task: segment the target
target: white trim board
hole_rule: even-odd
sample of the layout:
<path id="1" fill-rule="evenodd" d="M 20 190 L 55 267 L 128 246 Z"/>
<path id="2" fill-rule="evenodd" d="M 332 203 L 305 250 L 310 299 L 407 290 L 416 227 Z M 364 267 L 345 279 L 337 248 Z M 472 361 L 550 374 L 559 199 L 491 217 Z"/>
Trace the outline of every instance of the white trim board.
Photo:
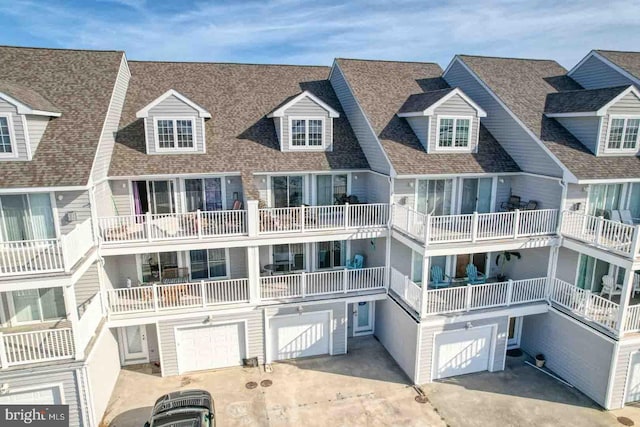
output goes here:
<path id="1" fill-rule="evenodd" d="M 330 118 L 336 118 L 340 117 L 339 113 L 334 109 L 307 90 L 305 90 L 278 108 L 267 115 L 268 118 L 279 117 L 284 117 L 286 110 L 304 98 L 308 98 L 315 103 L 328 112 Z"/>
<path id="2" fill-rule="evenodd" d="M 486 117 L 487 115 L 484 109 L 483 109 L 464 93 L 460 88 L 455 88 L 453 90 L 441 98 L 422 112 L 398 113 L 397 116 L 402 117 L 431 116 L 435 114 L 435 110 L 444 103 L 446 102 L 456 95 L 459 96 L 474 109 L 475 109 L 477 113 L 477 117 Z"/>
<path id="3" fill-rule="evenodd" d="M 158 105 L 167 98 L 174 96 L 184 103 L 198 111 L 199 118 L 211 118 L 211 114 L 206 110 L 202 107 L 189 99 L 185 96 L 173 89 L 171 89 L 161 95 L 136 113 L 136 118 L 147 118 L 151 109 Z"/>

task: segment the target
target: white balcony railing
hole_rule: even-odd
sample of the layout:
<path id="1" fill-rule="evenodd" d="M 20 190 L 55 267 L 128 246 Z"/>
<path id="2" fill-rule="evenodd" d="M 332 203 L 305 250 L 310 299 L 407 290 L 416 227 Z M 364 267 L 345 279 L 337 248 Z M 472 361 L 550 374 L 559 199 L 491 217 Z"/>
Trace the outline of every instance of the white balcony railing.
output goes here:
<path id="1" fill-rule="evenodd" d="M 619 305 L 613 302 L 574 285 L 556 278 L 550 285 L 549 300 L 569 310 L 578 316 L 583 317 L 613 331 L 617 331 L 617 320 L 619 309 Z"/>
<path id="2" fill-rule="evenodd" d="M 630 256 L 634 257 L 638 255 L 639 234 L 637 230 L 639 226 L 629 225 L 619 222 L 608 220 L 601 217 L 597 217 L 583 214 L 571 211 L 562 211 L 562 219 L 561 232 L 564 236 L 591 244 L 615 252 L 624 256 Z"/>
<path id="3" fill-rule="evenodd" d="M 260 278 L 261 299 L 266 300 L 271 300 L 291 298 L 303 298 L 309 296 L 314 296 L 334 294 L 346 294 L 355 292 L 382 289 L 386 287 L 385 267 L 373 267 L 360 269 L 345 269 L 308 273 L 304 272 L 295 274 L 266 276 Z"/>
<path id="4" fill-rule="evenodd" d="M 404 206 L 393 204 L 393 225 L 414 238 L 427 244 L 434 244 L 491 240 L 512 239 L 555 234 L 557 230 L 558 209 L 551 209 L 489 213 L 439 216 L 426 215 Z"/>
<path id="5" fill-rule="evenodd" d="M 391 268 L 390 281 L 390 289 L 403 300 L 412 308 L 417 312 L 420 313 L 421 309 L 422 294 L 422 290 L 420 286 L 410 280 L 408 276 L 403 274 L 394 268 Z"/>
<path id="6" fill-rule="evenodd" d="M 67 359 L 74 358 L 74 347 L 73 336 L 71 328 L 63 328 L 61 329 L 52 329 L 15 333 L 0 334 L 0 367 L 5 368 L 11 366 L 48 361 Z"/>
<path id="7" fill-rule="evenodd" d="M 43 239 L 41 240 L 4 242 L 0 242 L 0 276 L 5 276 L 26 274 L 56 272 L 64 270 L 64 263 L 61 243 L 59 239 Z"/>
<path id="8" fill-rule="evenodd" d="M 128 288 L 112 289 L 106 291 L 107 309 L 110 314 L 149 312 L 157 312 L 169 310 L 189 308 L 205 308 L 210 306 L 249 302 L 248 279 L 229 279 L 231 280 L 207 281 L 166 285 L 151 285 Z"/>
<path id="9" fill-rule="evenodd" d="M 224 211 L 199 211 L 187 213 L 153 214 L 107 217 L 98 218 L 101 242 L 107 244 L 130 242 L 159 241 L 179 239 L 198 239 L 221 236 L 243 235 L 247 233 L 246 220 L 247 212 L 243 210 L 228 210 Z"/>
<path id="10" fill-rule="evenodd" d="M 632 305 L 627 308 L 627 313 L 625 325 L 625 332 L 640 332 L 640 305 Z"/>
<path id="11" fill-rule="evenodd" d="M 374 227 L 384 227 L 388 225 L 389 208 L 388 204 L 377 203 L 379 204 L 354 204 L 319 206 L 305 206 L 286 208 L 267 208 L 259 209 L 259 233 L 280 233 L 314 231 L 348 229 L 354 229 Z"/>

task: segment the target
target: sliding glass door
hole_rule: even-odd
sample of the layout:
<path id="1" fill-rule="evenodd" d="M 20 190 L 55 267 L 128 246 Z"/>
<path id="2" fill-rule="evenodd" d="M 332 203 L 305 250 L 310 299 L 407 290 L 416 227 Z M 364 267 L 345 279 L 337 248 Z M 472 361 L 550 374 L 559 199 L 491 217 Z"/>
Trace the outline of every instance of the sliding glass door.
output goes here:
<path id="1" fill-rule="evenodd" d="M 593 184 L 589 186 L 588 205 L 588 214 L 594 216 L 607 216 L 607 211 L 618 209 L 620 205 L 623 184 Z"/>
<path id="2" fill-rule="evenodd" d="M 580 256 L 576 282 L 577 287 L 594 292 L 600 292 L 602 285 L 602 277 L 609 274 L 610 270 L 610 264 L 604 261 L 580 253 Z"/>
<path id="3" fill-rule="evenodd" d="M 416 210 L 422 213 L 435 215 L 439 216 L 451 214 L 452 193 L 453 181 L 449 179 L 444 180 L 419 180 L 417 188 L 417 197 Z"/>
<path id="4" fill-rule="evenodd" d="M 18 323 L 23 323 L 40 322 L 60 319 L 65 317 L 66 313 L 62 288 L 56 287 L 54 288 L 47 288 L 13 291 L 11 292 L 13 307 L 15 315 L 15 321 Z"/>
<path id="5" fill-rule="evenodd" d="M 470 214 L 474 212 L 483 213 L 487 213 L 491 211 L 492 187 L 493 178 L 483 178 L 479 179 L 462 179 L 462 188 L 461 205 L 460 214 Z"/>
<path id="6" fill-rule="evenodd" d="M 2 226 L 0 229 L 0 240 L 7 241 L 38 240 L 45 239 L 51 239 L 56 237 L 54 221 L 50 198 L 50 194 L 29 194 L 27 195 L 6 195 L 0 196 L 0 207 Z"/>
<path id="7" fill-rule="evenodd" d="M 194 212 L 198 210 L 205 211 L 213 211 L 222 210 L 224 205 L 222 194 L 222 183 L 220 178 L 207 178 L 203 179 L 185 179 L 185 186 L 186 208 L 188 212 Z"/>
<path id="8" fill-rule="evenodd" d="M 175 213 L 176 211 L 174 192 L 174 182 L 170 180 L 163 180 L 161 181 L 135 181 L 132 183 L 133 187 L 133 194 L 135 214 L 139 215 L 149 212 L 153 214 L 162 214 Z"/>
<path id="9" fill-rule="evenodd" d="M 316 178 L 316 183 L 317 205 L 323 206 L 326 205 L 332 205 L 341 202 L 341 200 L 347 196 L 347 183 L 348 179 L 346 174 L 339 175 L 318 175 Z"/>
<path id="10" fill-rule="evenodd" d="M 279 208 L 286 207 L 294 207 L 301 206 L 304 202 L 304 178 L 301 176 L 275 176 L 271 178 L 271 182 L 273 198 L 273 207 Z"/>
<path id="11" fill-rule="evenodd" d="M 227 264 L 227 254 L 224 248 L 219 249 L 197 250 L 190 251 L 191 278 L 194 280 L 201 279 L 219 279 L 228 277 Z"/>

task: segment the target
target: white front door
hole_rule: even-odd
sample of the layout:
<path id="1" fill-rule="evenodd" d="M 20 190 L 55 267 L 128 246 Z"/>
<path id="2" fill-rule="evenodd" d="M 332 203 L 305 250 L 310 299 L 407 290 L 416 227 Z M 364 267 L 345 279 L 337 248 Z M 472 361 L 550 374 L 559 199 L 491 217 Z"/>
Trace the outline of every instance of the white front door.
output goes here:
<path id="1" fill-rule="evenodd" d="M 374 302 L 364 301 L 353 304 L 353 336 L 371 334 L 373 333 L 374 315 Z"/>
<path id="2" fill-rule="evenodd" d="M 511 349 L 520 348 L 520 341 L 522 326 L 522 317 L 509 317 L 508 333 L 508 337 L 507 348 Z"/>
<path id="3" fill-rule="evenodd" d="M 434 366 L 433 379 L 439 379 L 454 376 L 489 370 L 493 349 L 493 327 L 476 327 L 474 328 L 451 331 L 438 334 L 435 339 L 434 356 Z"/>
<path id="4" fill-rule="evenodd" d="M 625 403 L 632 402 L 640 401 L 640 352 L 636 352 L 630 355 L 629 365 L 629 372 L 627 382 L 625 399 Z"/>
<path id="5" fill-rule="evenodd" d="M 120 340 L 122 361 L 123 365 L 142 363 L 146 363 L 149 361 L 147 340 L 146 335 L 146 325 L 136 325 L 119 328 L 119 334 Z"/>
<path id="6" fill-rule="evenodd" d="M 312 312 L 299 314 L 282 316 L 276 316 L 270 319 L 270 357 L 271 361 L 313 356 L 327 354 L 331 352 L 330 312 Z"/>
<path id="7" fill-rule="evenodd" d="M 60 386 L 44 386 L 36 388 L 22 391 L 20 390 L 13 391 L 9 390 L 8 394 L 0 395 L 0 404 L 19 405 L 25 405 L 38 404 L 42 405 L 53 404 L 62 404 L 61 390 Z"/>
<path id="8" fill-rule="evenodd" d="M 235 323 L 188 327 L 176 329 L 176 349 L 178 357 L 178 369 L 180 373 L 242 365 L 242 359 L 246 357 L 245 334 L 244 322 L 233 322 Z"/>

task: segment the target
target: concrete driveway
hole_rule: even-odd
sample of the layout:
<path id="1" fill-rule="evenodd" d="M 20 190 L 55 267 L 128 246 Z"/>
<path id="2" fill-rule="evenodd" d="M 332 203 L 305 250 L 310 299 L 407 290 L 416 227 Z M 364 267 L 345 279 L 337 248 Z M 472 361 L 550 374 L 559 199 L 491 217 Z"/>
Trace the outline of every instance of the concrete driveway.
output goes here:
<path id="1" fill-rule="evenodd" d="M 433 406 L 443 417 L 451 427 L 463 426 L 468 427 L 479 426 L 580 426 L 622 426 L 616 419 L 617 413 L 604 411 L 582 393 L 561 383 L 529 366 L 524 364 L 524 358 L 508 358 L 507 368 L 501 372 L 472 374 L 449 379 L 422 386 Z"/>
<path id="2" fill-rule="evenodd" d="M 389 426 L 393 425 L 414 426 L 446 426 L 444 422 L 428 403 L 420 404 L 415 401 L 416 391 L 410 386 L 409 381 L 383 347 L 372 336 L 349 339 L 349 355 L 313 358 L 286 363 L 273 363 L 273 373 L 267 373 L 261 368 L 234 368 L 166 378 L 122 369 L 103 423 L 115 427 L 141 426 L 146 421 L 155 399 L 166 392 L 179 389 L 202 388 L 210 391 L 214 398 L 219 426 L 367 426 Z M 274 383 L 269 387 L 246 388 L 245 384 L 251 381 L 260 382 L 267 378 Z"/>

